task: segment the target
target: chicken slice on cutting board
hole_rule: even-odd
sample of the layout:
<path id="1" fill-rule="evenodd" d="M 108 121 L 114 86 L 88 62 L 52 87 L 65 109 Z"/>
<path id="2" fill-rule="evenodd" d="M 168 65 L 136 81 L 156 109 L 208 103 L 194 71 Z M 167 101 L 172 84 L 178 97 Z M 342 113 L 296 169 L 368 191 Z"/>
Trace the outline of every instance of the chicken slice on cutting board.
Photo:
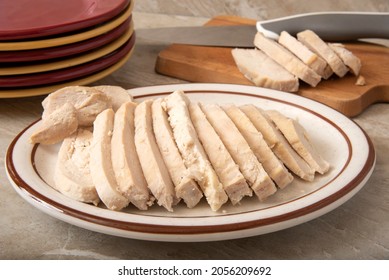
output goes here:
<path id="1" fill-rule="evenodd" d="M 153 130 L 151 106 L 153 100 L 146 100 L 136 106 L 134 119 L 135 129 L 135 144 L 140 163 L 149 188 L 151 192 L 157 200 L 158 205 L 165 207 L 169 211 L 173 211 L 172 206 L 178 203 L 178 199 L 176 195 L 173 183 L 163 159 L 156 142 Z"/>
<path id="2" fill-rule="evenodd" d="M 202 111 L 198 103 L 190 103 L 189 106 L 190 117 L 197 132 L 199 139 L 202 144 L 209 159 L 223 185 L 224 189 L 233 205 L 237 204 L 245 196 L 252 196 L 252 192 L 241 172 L 221 140 L 211 125 Z"/>
<path id="3" fill-rule="evenodd" d="M 258 49 L 232 49 L 232 55 L 238 68 L 242 74 L 257 86 L 275 89 L 278 90 L 292 92 L 296 92 L 299 87 L 299 82 L 297 78 L 268 56 Z"/>
<path id="4" fill-rule="evenodd" d="M 361 60 L 350 51 L 346 49 L 344 45 L 343 44 L 335 43 L 331 43 L 329 44 L 328 44 L 333 51 L 338 55 L 346 66 L 350 69 L 351 73 L 355 75 L 356 76 L 358 76 L 362 65 Z"/>
<path id="5" fill-rule="evenodd" d="M 326 61 L 316 54 L 310 50 L 303 44 L 294 37 L 287 32 L 286 31 L 282 31 L 277 42 L 286 48 L 312 69 L 321 76 L 326 79 L 329 78 L 325 70 L 327 65 Z"/>
<path id="6" fill-rule="evenodd" d="M 272 151 L 267 144 L 262 135 L 255 127 L 249 119 L 237 106 L 233 105 L 225 105 L 221 107 L 224 108 L 223 109 L 234 123 L 243 136 L 258 159 L 263 166 L 265 170 L 277 185 L 279 188 L 283 189 L 284 188 L 293 181 L 293 177 Z"/>
<path id="7" fill-rule="evenodd" d="M 34 144 L 39 143 L 48 145 L 57 143 L 61 141 L 67 137 L 71 135 L 77 130 L 78 126 L 78 121 L 76 111 L 74 107 L 70 103 L 66 103 L 59 107 L 44 119 L 42 120 L 41 124 L 37 130 L 31 135 L 29 139 L 30 143 Z"/>
<path id="8" fill-rule="evenodd" d="M 90 169 L 92 178 L 98 194 L 101 200 L 106 206 L 108 209 L 115 210 L 121 210 L 129 204 L 129 200 L 119 192 L 112 165 L 111 156 L 111 141 L 114 124 L 114 113 L 112 109 L 106 109 L 97 116 L 93 124 L 93 138 L 90 149 Z"/>
<path id="9" fill-rule="evenodd" d="M 152 102 L 152 109 L 153 127 L 156 141 L 160 151 L 174 184 L 177 197 L 183 199 L 189 209 L 195 207 L 203 196 L 202 192 L 196 182 L 191 176 L 185 165 L 174 139 L 173 132 L 169 124 L 168 117 L 161 104 L 162 99 L 160 98 Z"/>
<path id="10" fill-rule="evenodd" d="M 90 87 L 80 86 L 70 86 L 58 90 L 52 93 L 45 98 L 42 103 L 44 110 L 42 117 L 43 121 L 50 116 L 52 112 L 67 103 L 71 104 L 75 108 L 77 116 L 79 126 L 91 126 L 99 113 L 106 109 L 111 107 L 110 101 L 108 97 L 100 91 L 96 89 Z"/>
<path id="11" fill-rule="evenodd" d="M 260 201 L 275 193 L 277 189 L 269 176 L 263 168 L 263 167 L 254 154 L 249 145 L 237 128 L 233 122 L 221 108 L 221 107 L 215 104 L 200 104 L 201 108 L 208 120 L 219 136 L 228 150 L 230 154 L 239 167 L 243 175 L 254 192 Z"/>
<path id="12" fill-rule="evenodd" d="M 251 121 L 258 131 L 260 131 L 268 145 L 273 151 L 276 155 L 285 165 L 288 169 L 301 178 L 308 181 L 313 181 L 314 177 L 314 171 L 294 150 L 289 144 L 283 135 L 277 129 L 266 114 L 263 111 L 251 104 L 241 106 L 240 108 L 246 115 Z"/>
<path id="13" fill-rule="evenodd" d="M 310 30 L 307 30 L 297 33 L 298 40 L 308 47 L 311 50 L 320 56 L 328 63 L 331 68 L 339 77 L 343 77 L 348 71 L 348 69 L 341 59 L 338 56 L 317 34 Z"/>
<path id="14" fill-rule="evenodd" d="M 118 86 L 105 85 L 101 85 L 92 87 L 100 91 L 108 97 L 112 106 L 112 108 L 115 112 L 119 109 L 122 104 L 133 101 L 133 99 L 131 95 L 123 88 Z"/>
<path id="15" fill-rule="evenodd" d="M 282 133 L 291 145 L 296 151 L 309 165 L 312 169 L 322 174 L 328 171 L 330 166 L 328 162 L 324 160 L 321 156 L 317 151 L 308 137 L 306 130 L 296 121 L 292 119 L 285 116 L 277 111 L 272 110 L 270 111 L 266 111 L 266 113 L 271 119 Z"/>
<path id="16" fill-rule="evenodd" d="M 310 85 L 314 87 L 320 82 L 321 76 L 314 71 L 310 68 L 293 54 L 275 41 L 264 36 L 262 33 L 258 32 L 255 36 L 254 41 L 255 46 L 262 51 L 279 64 L 291 73 Z"/>
<path id="17" fill-rule="evenodd" d="M 209 205 L 213 211 L 217 211 L 222 205 L 228 201 L 228 197 L 224 190 L 222 185 L 219 180 L 215 171 L 210 163 L 205 151 L 198 138 L 198 136 L 191 120 L 188 108 L 189 100 L 182 91 L 175 91 L 164 99 L 163 107 L 168 114 L 170 123 L 177 146 L 183 158 L 185 165 L 190 172 L 191 176 L 197 181 L 203 192 Z"/>
<path id="18" fill-rule="evenodd" d="M 111 142 L 111 152 L 112 164 L 119 192 L 128 199 L 129 199 L 131 203 L 141 210 L 147 210 L 152 203 L 146 180 L 145 180 L 138 156 L 136 152 L 134 137 L 135 132 L 134 125 L 134 112 L 137 104 L 132 102 L 127 102 L 120 106 L 115 114 L 114 123 L 114 127 Z"/>
<path id="19" fill-rule="evenodd" d="M 60 148 L 55 169 L 54 180 L 55 181 L 54 188 L 56 189 L 66 196 L 81 202 L 98 204 L 100 200 L 97 193 L 90 171 L 90 147 L 93 136 L 91 131 L 80 129 L 70 137 L 65 138 Z"/>

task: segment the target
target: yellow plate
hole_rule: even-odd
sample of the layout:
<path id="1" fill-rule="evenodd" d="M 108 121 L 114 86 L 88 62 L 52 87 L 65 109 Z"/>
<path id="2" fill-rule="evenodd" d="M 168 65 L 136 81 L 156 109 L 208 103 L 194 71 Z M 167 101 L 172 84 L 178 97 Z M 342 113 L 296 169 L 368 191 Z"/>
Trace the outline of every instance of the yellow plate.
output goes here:
<path id="1" fill-rule="evenodd" d="M 64 45 L 81 41 L 89 39 L 98 36 L 111 30 L 118 26 L 130 17 L 135 1 L 131 1 L 130 6 L 118 17 L 113 20 L 106 23 L 98 27 L 84 32 L 56 38 L 38 40 L 30 41 L 8 42 L 0 42 L 0 51 L 5 51 L 24 50 L 45 48 L 57 46 Z"/>
<path id="2" fill-rule="evenodd" d="M 94 60 L 102 57 L 114 51 L 124 44 L 131 36 L 133 34 L 134 28 L 133 22 L 131 21 L 129 29 L 122 35 L 117 39 L 111 43 L 103 47 L 99 48 L 94 51 L 89 52 L 83 55 L 78 56 L 53 62 L 46 63 L 26 66 L 12 67 L 0 68 L 0 76 L 14 75 L 34 73 L 43 72 L 61 69 L 70 67 L 74 66 Z"/>
<path id="3" fill-rule="evenodd" d="M 134 46 L 130 52 L 123 57 L 120 61 L 106 69 L 90 76 L 75 80 L 63 83 L 42 87 L 35 88 L 21 89 L 4 90 L 0 90 L 0 98 L 16 98 L 36 96 L 47 94 L 59 89 L 67 86 L 78 85 L 86 85 L 101 79 L 109 75 L 123 66 L 126 61 L 130 58 L 134 50 Z"/>

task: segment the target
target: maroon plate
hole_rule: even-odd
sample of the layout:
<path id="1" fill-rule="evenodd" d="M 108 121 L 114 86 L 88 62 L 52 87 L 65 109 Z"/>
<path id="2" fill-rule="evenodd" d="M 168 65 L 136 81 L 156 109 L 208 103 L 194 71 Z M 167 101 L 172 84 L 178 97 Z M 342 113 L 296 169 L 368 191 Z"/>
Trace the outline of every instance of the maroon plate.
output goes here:
<path id="1" fill-rule="evenodd" d="M 8 63 L 27 62 L 47 60 L 69 56 L 76 54 L 80 54 L 87 51 L 98 48 L 107 44 L 115 40 L 127 30 L 131 21 L 131 17 L 116 28 L 104 34 L 94 38 L 67 45 L 56 47 L 40 49 L 29 50 L 13 51 L 6 51 L 0 52 L 0 63 Z"/>
<path id="2" fill-rule="evenodd" d="M 26 87 L 33 86 L 49 85 L 50 84 L 61 82 L 87 76 L 111 66 L 117 62 L 130 52 L 133 48 L 135 43 L 135 32 L 128 41 L 122 46 L 113 52 L 101 58 L 77 66 L 66 68 L 60 70 L 44 72 L 36 74 L 17 75 L 1 77 L 0 80 L 0 88 Z"/>
<path id="3" fill-rule="evenodd" d="M 131 0 L 65 0 L 2 0 L 0 3 L 0 41 L 6 41 L 30 38 L 34 38 L 69 32 L 89 27 L 107 21 L 122 12 Z"/>

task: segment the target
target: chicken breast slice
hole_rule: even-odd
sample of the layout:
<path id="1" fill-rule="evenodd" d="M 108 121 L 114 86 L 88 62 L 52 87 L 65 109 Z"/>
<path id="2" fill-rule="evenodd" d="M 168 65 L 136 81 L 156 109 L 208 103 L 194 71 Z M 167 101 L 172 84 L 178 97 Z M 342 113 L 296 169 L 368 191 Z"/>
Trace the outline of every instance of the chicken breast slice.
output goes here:
<path id="1" fill-rule="evenodd" d="M 197 181 L 205 196 L 208 203 L 213 211 L 217 211 L 222 205 L 228 201 L 228 197 L 224 190 L 222 185 L 219 180 L 215 171 L 210 163 L 205 151 L 198 138 L 198 136 L 191 120 L 188 108 L 189 100 L 182 91 L 175 91 L 164 99 L 164 103 L 163 106 L 169 117 L 169 123 L 172 128 L 175 141 L 184 161 L 185 165 L 190 172 L 191 176 Z"/>
<path id="2" fill-rule="evenodd" d="M 314 71 L 310 68 L 293 54 L 275 41 L 264 36 L 262 33 L 258 32 L 255 36 L 254 45 L 287 70 L 292 74 L 296 76 L 313 87 L 314 87 L 321 81 L 321 76 Z"/>
<path id="3" fill-rule="evenodd" d="M 350 51 L 346 49 L 344 45 L 343 44 L 335 43 L 331 43 L 329 44 L 328 44 L 333 51 L 338 55 L 346 66 L 350 69 L 351 73 L 357 76 L 359 75 L 362 64 L 361 65 L 361 60 Z"/>
<path id="4" fill-rule="evenodd" d="M 198 103 L 191 103 L 189 106 L 190 117 L 197 132 L 199 139 L 203 146 L 207 155 L 219 178 L 224 188 L 224 189 L 233 205 L 237 204 L 245 196 L 252 196 L 252 192 L 247 183 L 244 177 L 225 146 L 220 138 L 203 113 Z"/>
<path id="5" fill-rule="evenodd" d="M 63 142 L 59 151 L 54 176 L 54 181 L 55 183 L 54 188 L 66 196 L 81 202 L 98 204 L 100 200 L 97 193 L 90 171 L 90 147 L 93 137 L 93 133 L 87 130 L 80 129 L 71 136 L 66 138 Z"/>
<path id="6" fill-rule="evenodd" d="M 321 156 L 317 151 L 310 140 L 308 134 L 304 128 L 296 121 L 292 119 L 285 116 L 277 111 L 272 110 L 270 111 L 266 111 L 267 115 L 269 116 L 291 145 L 296 151 L 309 165 L 312 169 L 322 174 L 328 171 L 330 166 L 328 162 L 324 160 Z"/>
<path id="7" fill-rule="evenodd" d="M 161 105 L 162 99 L 160 98 L 152 102 L 152 109 L 153 127 L 156 141 L 160 151 L 171 177 L 174 184 L 177 197 L 183 199 L 189 209 L 197 205 L 203 196 L 202 192 L 196 182 L 191 176 L 185 165 L 174 139 L 173 132 L 169 124 L 167 113 L 164 110 Z"/>
<path id="8" fill-rule="evenodd" d="M 263 138 L 262 134 L 258 131 L 249 119 L 237 106 L 233 105 L 226 105 L 222 106 L 223 109 L 234 123 L 247 142 L 259 161 L 263 166 L 265 170 L 281 190 L 293 181 L 293 177 L 290 173 L 275 155 L 269 147 L 266 142 Z"/>
<path id="9" fill-rule="evenodd" d="M 119 109 L 122 104 L 133 101 L 133 100 L 132 96 L 128 93 L 128 91 L 123 88 L 118 86 L 106 85 L 101 85 L 92 87 L 100 91 L 108 97 L 112 106 L 112 108 L 115 112 Z"/>
<path id="10" fill-rule="evenodd" d="M 161 154 L 157 145 L 153 131 L 151 105 L 153 100 L 145 100 L 136 107 L 134 120 L 135 128 L 135 144 L 140 163 L 149 188 L 151 192 L 157 200 L 158 205 L 165 207 L 169 211 L 173 211 L 172 206 L 179 202 L 176 196 L 174 186 Z"/>
<path id="11" fill-rule="evenodd" d="M 276 192 L 276 188 L 273 182 L 260 163 L 249 146 L 249 145 L 237 128 L 233 122 L 221 108 L 221 107 L 215 104 L 200 104 L 201 108 L 209 121 L 223 142 L 232 157 L 239 166 L 239 168 L 249 185 L 257 196 L 259 200 L 263 201 L 266 198 Z"/>
<path id="12" fill-rule="evenodd" d="M 339 77 L 343 77 L 348 71 L 348 69 L 346 66 L 338 56 L 317 34 L 310 30 L 307 30 L 297 33 L 297 39 L 301 42 L 311 50 L 320 56 L 328 63 L 331 68 Z"/>
<path id="13" fill-rule="evenodd" d="M 327 65 L 326 61 L 307 48 L 307 47 L 286 31 L 282 31 L 277 42 L 286 48 L 317 73 L 325 79 L 329 78 L 329 77 L 325 70 Z"/>
<path id="14" fill-rule="evenodd" d="M 152 203 L 149 190 L 147 186 L 136 150 L 134 137 L 135 133 L 134 124 L 134 112 L 137 104 L 132 102 L 129 102 L 122 104 L 115 114 L 114 123 L 114 127 L 111 142 L 111 156 L 113 169 L 118 187 L 118 191 L 140 210 L 147 210 Z"/>
<path id="15" fill-rule="evenodd" d="M 71 135 L 77 130 L 78 126 L 78 120 L 75 108 L 70 103 L 66 103 L 56 109 L 49 115 L 44 119 L 38 129 L 31 135 L 29 139 L 30 143 L 34 144 L 39 143 L 48 145 L 58 143 L 67 137 Z"/>
<path id="16" fill-rule="evenodd" d="M 301 178 L 307 181 L 313 181 L 314 177 L 314 171 L 293 149 L 285 138 L 277 129 L 266 114 L 263 111 L 251 104 L 247 104 L 240 107 L 240 108 L 246 115 L 251 121 L 258 131 L 260 131 L 268 145 L 273 151 L 276 155 L 285 165 L 289 170 Z"/>
<path id="17" fill-rule="evenodd" d="M 47 119 L 51 114 L 54 111 L 66 103 L 72 104 L 76 111 L 79 126 L 91 126 L 99 113 L 106 109 L 111 107 L 110 101 L 107 96 L 100 91 L 96 89 L 90 87 L 80 86 L 70 86 L 58 90 L 52 93 L 45 98 L 42 103 L 44 110 L 42 117 L 43 120 Z"/>
<path id="18" fill-rule="evenodd" d="M 299 84 L 298 79 L 276 62 L 261 51 L 257 49 L 232 49 L 232 55 L 237 66 L 242 74 L 257 86 L 275 89 L 283 91 L 294 92 L 298 91 Z"/>
<path id="19" fill-rule="evenodd" d="M 93 124 L 93 138 L 90 149 L 90 168 L 92 179 L 98 194 L 101 200 L 106 206 L 108 209 L 115 210 L 121 210 L 129 204 L 129 200 L 119 192 L 113 169 L 111 158 L 111 141 L 114 124 L 114 113 L 112 109 L 106 109 L 97 116 Z"/>

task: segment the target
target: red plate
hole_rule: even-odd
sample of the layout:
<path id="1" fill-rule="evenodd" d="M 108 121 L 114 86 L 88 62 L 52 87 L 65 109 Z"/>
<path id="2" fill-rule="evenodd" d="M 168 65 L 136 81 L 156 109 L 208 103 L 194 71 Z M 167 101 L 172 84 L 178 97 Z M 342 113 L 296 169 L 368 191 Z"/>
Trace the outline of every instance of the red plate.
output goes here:
<path id="1" fill-rule="evenodd" d="M 0 0 L 0 41 L 5 41 L 40 37 L 74 31 L 92 26 L 107 21 L 122 12 L 131 0 L 32 0 Z"/>
<path id="2" fill-rule="evenodd" d="M 45 72 L 37 74 L 31 74 L 10 76 L 0 77 L 0 88 L 4 88 L 25 87 L 47 85 L 74 79 L 86 76 L 102 70 L 114 64 L 128 54 L 133 49 L 135 41 L 135 32 L 128 41 L 123 46 L 111 53 L 103 57 L 87 63 L 72 67 L 54 71 Z"/>
<path id="3" fill-rule="evenodd" d="M 97 37 L 83 41 L 67 45 L 56 47 L 40 49 L 29 50 L 13 51 L 6 51 L 0 52 L 0 62 L 4 63 L 8 63 L 27 62 L 48 60 L 56 58 L 59 58 L 76 54 L 80 54 L 87 51 L 98 48 L 107 44 L 115 40 L 127 30 L 131 21 L 131 17 L 119 26 L 111 31 Z"/>

